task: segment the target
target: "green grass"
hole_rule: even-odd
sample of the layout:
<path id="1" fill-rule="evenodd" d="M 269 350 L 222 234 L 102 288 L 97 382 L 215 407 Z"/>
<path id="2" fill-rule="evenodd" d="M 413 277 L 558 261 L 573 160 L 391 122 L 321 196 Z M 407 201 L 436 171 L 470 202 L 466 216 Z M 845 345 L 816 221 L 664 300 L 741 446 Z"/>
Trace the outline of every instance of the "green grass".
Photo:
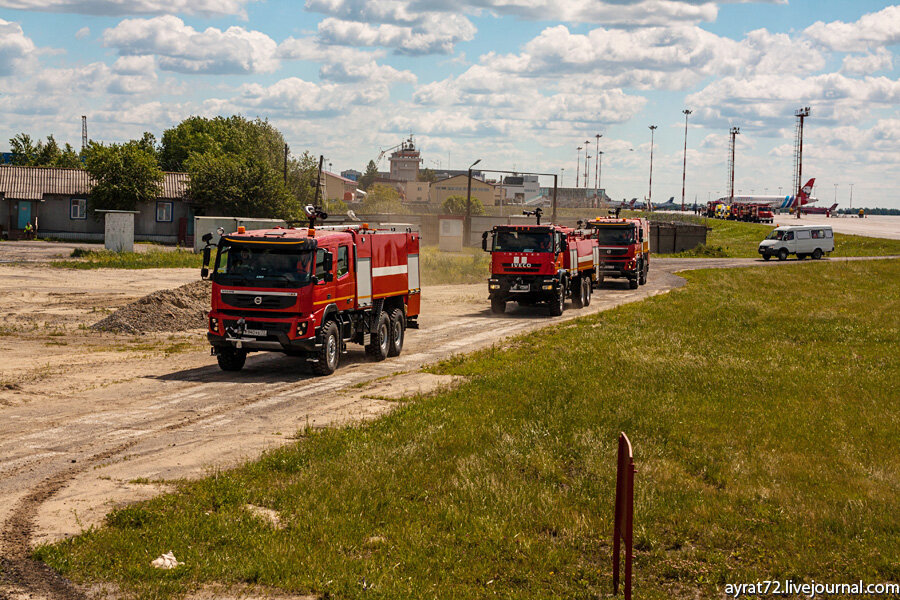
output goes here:
<path id="1" fill-rule="evenodd" d="M 479 248 L 468 248 L 459 253 L 442 252 L 436 247 L 423 245 L 420 249 L 420 271 L 423 285 L 459 284 L 474 283 L 485 283 L 490 273 L 490 255 Z"/>
<path id="2" fill-rule="evenodd" d="M 124 269 L 173 268 L 201 268 L 202 256 L 187 250 L 178 249 L 174 250 L 163 250 L 151 249 L 145 252 L 116 252 L 105 250 L 88 250 L 76 248 L 70 256 L 75 260 L 63 260 L 50 262 L 51 266 L 60 268 L 83 269 L 111 268 Z"/>
<path id="3" fill-rule="evenodd" d="M 166 598 L 206 583 L 257 584 L 339 598 L 608 598 L 616 440 L 619 430 L 630 434 L 638 467 L 635 504 L 635 597 L 650 599 L 720 597 L 725 583 L 787 578 L 834 582 L 900 580 L 900 417 L 900 261 L 792 264 L 781 268 L 688 272 L 686 288 L 523 336 L 506 345 L 445 362 L 433 370 L 469 378 L 460 388 L 405 404 L 392 413 L 369 424 L 308 434 L 300 443 L 269 452 L 258 462 L 196 482 L 182 483 L 178 492 L 112 512 L 104 527 L 35 552 L 37 557 L 77 581 L 108 580 L 145 598 Z M 246 503 L 275 509 L 286 527 L 277 530 L 244 510 Z M 149 568 L 149 561 L 170 549 L 186 565 L 169 572 Z M 816 294 L 797 296 L 797 289 L 814 289 Z"/>

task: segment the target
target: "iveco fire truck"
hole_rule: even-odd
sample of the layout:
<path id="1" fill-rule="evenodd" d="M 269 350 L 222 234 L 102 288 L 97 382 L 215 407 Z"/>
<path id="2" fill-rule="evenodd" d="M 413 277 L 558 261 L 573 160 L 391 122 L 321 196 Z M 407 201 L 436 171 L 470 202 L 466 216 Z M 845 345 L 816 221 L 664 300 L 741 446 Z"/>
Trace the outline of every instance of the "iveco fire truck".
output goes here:
<path id="1" fill-rule="evenodd" d="M 599 217 L 586 223 L 591 230 L 590 237 L 596 242 L 599 255 L 600 271 L 606 277 L 627 278 L 631 290 L 646 283 L 650 260 L 650 248 L 649 221 L 644 218 L 635 218 L 623 219 Z"/>
<path id="2" fill-rule="evenodd" d="M 482 245 L 484 250 L 491 253 L 491 275 L 489 281 L 489 295 L 493 314 L 505 313 L 507 302 L 514 301 L 523 306 L 547 302 L 551 315 L 557 316 L 563 314 L 566 297 L 571 297 L 576 308 L 590 305 L 593 287 L 600 281 L 596 243 L 587 237 L 583 231 L 555 225 L 540 223 L 541 209 L 524 212 L 537 217 L 537 225 L 514 225 L 496 226 L 483 234 Z"/>
<path id="3" fill-rule="evenodd" d="M 401 353 L 407 327 L 416 328 L 420 305 L 419 260 L 419 234 L 409 230 L 377 229 L 365 225 L 315 227 L 315 219 L 326 215 L 310 205 L 306 210 L 310 220 L 309 228 L 279 228 L 247 231 L 242 227 L 230 235 L 221 230 L 214 263 L 210 269 L 211 234 L 205 236 L 203 276 L 212 279 L 212 305 L 208 317 L 208 340 L 222 370 L 235 371 L 242 369 L 248 352 L 275 351 L 307 359 L 316 375 L 330 375 L 337 367 L 349 341 L 363 345 L 367 354 L 378 361 Z"/>

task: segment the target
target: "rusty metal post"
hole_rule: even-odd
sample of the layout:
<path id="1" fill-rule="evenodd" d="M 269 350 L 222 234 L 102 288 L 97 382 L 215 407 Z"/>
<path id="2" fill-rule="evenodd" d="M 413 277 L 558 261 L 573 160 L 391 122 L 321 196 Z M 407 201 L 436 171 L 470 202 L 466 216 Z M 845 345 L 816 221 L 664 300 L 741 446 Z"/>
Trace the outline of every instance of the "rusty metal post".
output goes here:
<path id="1" fill-rule="evenodd" d="M 627 435 L 623 432 L 619 435 L 617 470 L 613 541 L 613 592 L 617 595 L 620 581 L 621 553 L 622 542 L 624 542 L 625 549 L 624 600 L 631 600 L 632 576 L 633 524 L 633 492 L 635 468 L 632 447 Z"/>

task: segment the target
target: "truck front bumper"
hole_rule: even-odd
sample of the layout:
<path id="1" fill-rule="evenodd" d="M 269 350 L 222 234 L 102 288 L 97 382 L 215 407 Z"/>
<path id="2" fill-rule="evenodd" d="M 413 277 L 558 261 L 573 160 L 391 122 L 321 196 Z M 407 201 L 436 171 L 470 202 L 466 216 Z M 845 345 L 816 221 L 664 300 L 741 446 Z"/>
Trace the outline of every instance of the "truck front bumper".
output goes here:
<path id="1" fill-rule="evenodd" d="M 209 316 L 207 339 L 214 349 L 223 348 L 238 348 L 250 351 L 268 350 L 284 352 L 288 354 L 303 354 L 313 352 L 320 348 L 312 321 L 300 319 L 277 321 L 252 320 L 218 315 L 214 313 Z"/>
<path id="2" fill-rule="evenodd" d="M 547 301 L 557 298 L 559 286 L 558 278 L 542 275 L 533 276 L 511 275 L 495 275 L 489 279 L 489 295 L 491 299 L 512 300 L 524 300 L 536 302 Z"/>

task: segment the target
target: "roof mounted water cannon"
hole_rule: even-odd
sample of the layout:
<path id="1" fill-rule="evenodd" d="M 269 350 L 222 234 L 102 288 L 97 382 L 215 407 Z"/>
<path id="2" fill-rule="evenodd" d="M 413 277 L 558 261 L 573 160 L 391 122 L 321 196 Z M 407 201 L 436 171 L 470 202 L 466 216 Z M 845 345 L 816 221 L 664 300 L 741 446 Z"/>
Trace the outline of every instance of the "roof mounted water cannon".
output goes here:
<path id="1" fill-rule="evenodd" d="M 306 205 L 304 208 L 304 212 L 308 220 L 308 225 L 309 229 L 314 229 L 316 220 L 319 219 L 324 220 L 328 218 L 327 213 L 323 211 L 320 207 L 312 205 Z"/>
<path id="2" fill-rule="evenodd" d="M 543 212 L 541 208 L 537 207 L 532 211 L 523 210 L 523 215 L 530 216 L 536 216 L 536 224 L 540 226 Z"/>

